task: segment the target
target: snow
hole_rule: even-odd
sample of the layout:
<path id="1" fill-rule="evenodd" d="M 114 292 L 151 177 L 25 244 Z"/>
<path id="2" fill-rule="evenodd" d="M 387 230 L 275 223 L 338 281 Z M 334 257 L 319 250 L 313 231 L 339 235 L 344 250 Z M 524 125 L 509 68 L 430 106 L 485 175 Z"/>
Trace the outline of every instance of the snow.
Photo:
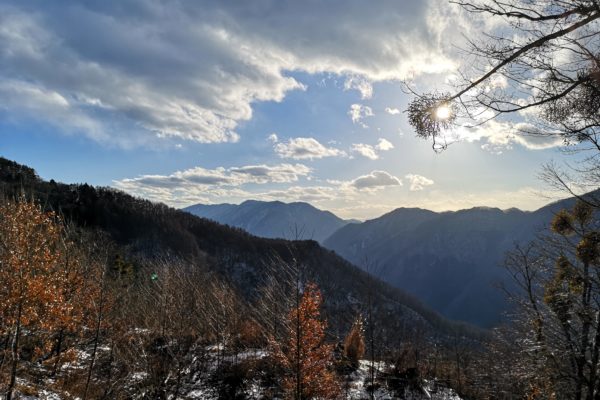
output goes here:
<path id="1" fill-rule="evenodd" d="M 344 386 L 345 394 L 348 399 L 365 399 L 370 397 L 367 388 L 369 384 L 370 376 L 371 362 L 367 360 L 361 360 L 357 370 L 350 374 Z M 453 390 L 443 387 L 437 388 L 434 381 L 423 381 L 423 393 L 416 392 L 406 389 L 401 398 L 407 400 L 462 400 Z M 374 392 L 374 397 L 379 400 L 384 400 L 399 399 L 398 395 L 384 387 L 380 387 Z M 375 374 L 389 367 L 385 362 L 374 362 Z"/>
<path id="2" fill-rule="evenodd" d="M 252 349 L 218 359 L 222 346 L 212 346 L 206 349 L 209 354 L 208 369 L 201 373 L 196 375 L 182 387 L 182 395 L 177 398 L 170 397 L 169 400 L 197 399 L 208 400 L 216 400 L 220 397 L 217 388 L 210 386 L 209 376 L 217 371 L 219 363 L 235 363 L 251 359 L 261 359 L 268 356 L 268 352 L 261 349 Z M 462 400 L 459 396 L 452 390 L 433 381 L 421 380 L 416 389 L 405 389 L 401 396 L 387 387 L 384 379 L 376 379 L 382 372 L 390 369 L 391 365 L 381 362 L 374 362 L 376 382 L 375 399 L 384 400 L 401 398 L 407 400 Z M 370 380 L 371 361 L 361 360 L 356 370 L 342 378 L 342 398 L 355 400 L 369 398 L 368 388 Z M 28 395 L 20 394 L 20 398 L 24 400 L 62 400 L 61 396 L 46 389 L 39 389 L 36 395 Z M 249 399 L 258 399 L 263 398 L 264 390 L 259 381 L 247 381 L 245 397 Z M 148 373 L 141 371 L 130 373 L 129 380 L 132 386 L 142 382 L 148 377 Z M 68 368 L 81 368 L 82 362 L 89 359 L 90 353 L 80 350 L 78 357 Z M 19 379 L 18 383 L 22 387 L 36 387 L 25 380 Z M 105 351 L 110 349 L 101 349 Z"/>

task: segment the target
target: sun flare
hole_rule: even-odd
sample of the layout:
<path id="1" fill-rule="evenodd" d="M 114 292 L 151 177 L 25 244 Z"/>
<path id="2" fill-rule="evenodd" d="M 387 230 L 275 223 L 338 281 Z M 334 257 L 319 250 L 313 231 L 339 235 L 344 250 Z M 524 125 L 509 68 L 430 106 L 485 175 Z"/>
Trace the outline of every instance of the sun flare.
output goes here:
<path id="1" fill-rule="evenodd" d="M 446 105 L 440 105 L 436 110 L 435 114 L 437 119 L 440 120 L 448 120 L 451 116 L 451 112 L 450 108 Z"/>

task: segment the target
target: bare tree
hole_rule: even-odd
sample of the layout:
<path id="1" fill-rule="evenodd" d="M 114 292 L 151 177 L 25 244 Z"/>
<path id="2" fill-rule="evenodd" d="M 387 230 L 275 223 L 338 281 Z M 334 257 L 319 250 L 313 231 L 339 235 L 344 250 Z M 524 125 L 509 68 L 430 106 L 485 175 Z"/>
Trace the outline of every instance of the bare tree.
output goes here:
<path id="1" fill-rule="evenodd" d="M 408 107 L 409 121 L 415 129 L 418 136 L 433 140 L 434 149 L 445 149 L 447 144 L 444 132 L 455 125 L 473 125 L 508 114 L 536 114 L 518 127 L 522 134 L 540 136 L 559 136 L 568 144 L 582 143 L 589 148 L 599 152 L 600 114 L 600 3 L 596 0 L 458 0 L 450 2 L 469 13 L 496 21 L 496 29 L 483 35 L 481 40 L 470 38 L 466 56 L 469 60 L 468 68 L 460 72 L 461 79 L 451 92 L 418 94 Z"/>
<path id="2" fill-rule="evenodd" d="M 600 393 L 600 236 L 592 207 L 579 201 L 572 210 L 563 210 L 556 215 L 552 223 L 554 233 L 543 237 L 532 246 L 518 249 L 509 256 L 507 266 L 517 284 L 518 295 L 514 296 L 518 301 L 520 308 L 516 324 L 524 343 L 522 357 L 529 368 L 522 368 L 525 373 L 522 378 L 530 383 L 530 394 L 552 390 L 560 398 L 580 400 L 596 398 Z"/>

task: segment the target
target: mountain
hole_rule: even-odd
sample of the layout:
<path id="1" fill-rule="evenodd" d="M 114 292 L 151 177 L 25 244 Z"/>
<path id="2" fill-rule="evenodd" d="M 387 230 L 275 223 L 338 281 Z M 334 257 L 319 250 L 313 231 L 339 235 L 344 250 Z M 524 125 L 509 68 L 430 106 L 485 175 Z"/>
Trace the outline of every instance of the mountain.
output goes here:
<path id="1" fill-rule="evenodd" d="M 184 210 L 198 216 L 210 219 L 220 223 L 243 229 L 256 236 L 271 238 L 302 239 L 311 239 L 321 242 L 337 230 L 350 222 L 341 219 L 330 212 L 320 210 L 307 203 L 302 202 L 286 203 L 278 201 L 266 202 L 262 201 L 248 200 L 238 205 L 230 204 L 205 205 L 199 204 L 184 208 Z"/>
<path id="2" fill-rule="evenodd" d="M 416 296 L 428 305 L 448 318 L 466 321 L 484 327 L 491 327 L 501 321 L 502 313 L 510 309 L 504 292 L 498 288 L 498 284 L 511 285 L 511 278 L 502 267 L 506 252 L 514 248 L 515 244 L 530 242 L 550 221 L 554 213 L 560 209 L 573 206 L 574 199 L 567 199 L 544 207 L 534 212 L 527 212 L 516 209 L 502 210 L 495 208 L 480 207 L 453 212 L 436 212 L 415 208 L 400 208 L 382 216 L 359 224 L 350 224 L 341 228 L 324 241 L 325 246 L 353 263 L 371 271 L 383 280 Z"/>
<path id="3" fill-rule="evenodd" d="M 459 334 L 474 337 L 480 335 L 481 331 L 462 323 L 451 322 L 422 304 L 414 297 L 401 290 L 374 278 L 313 240 L 291 241 L 256 237 L 238 228 L 234 228 L 160 204 L 137 198 L 111 188 L 95 187 L 85 184 L 67 184 L 41 180 L 33 169 L 0 157 L 0 192 L 4 198 L 18 196 L 23 192 L 33 197 L 46 208 L 57 211 L 63 218 L 81 229 L 102 232 L 133 259 L 166 255 L 179 258 L 195 265 L 200 264 L 230 283 L 249 306 L 261 297 L 261 288 L 272 280 L 281 281 L 286 279 L 285 265 L 299 263 L 304 279 L 316 282 L 324 294 L 324 310 L 329 319 L 330 334 L 342 338 L 357 314 L 365 311 L 366 304 L 372 301 L 375 318 L 379 321 L 378 332 L 391 340 L 401 341 L 407 336 L 424 330 L 430 338 Z"/>

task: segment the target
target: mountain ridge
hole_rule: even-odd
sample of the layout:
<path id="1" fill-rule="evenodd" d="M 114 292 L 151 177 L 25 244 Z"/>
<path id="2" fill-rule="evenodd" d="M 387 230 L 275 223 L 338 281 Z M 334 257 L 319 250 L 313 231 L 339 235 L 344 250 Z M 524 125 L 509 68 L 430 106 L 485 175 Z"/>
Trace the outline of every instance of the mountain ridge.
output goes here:
<path id="1" fill-rule="evenodd" d="M 418 219 L 421 209 L 398 209 L 358 225 L 342 227 L 323 242 L 324 246 L 361 267 L 361 259 L 380 265 L 380 278 L 389 283 L 419 297 L 429 306 L 449 318 L 463 320 L 484 327 L 491 327 L 501 322 L 503 314 L 511 309 L 503 293 L 495 286 L 512 284 L 510 277 L 502 267 L 506 252 L 513 249 L 515 245 L 527 243 L 534 239 L 537 233 L 546 228 L 555 212 L 563 208 L 571 207 L 575 200 L 569 198 L 553 202 L 534 211 L 525 211 L 514 208 L 503 210 L 493 207 L 481 207 L 436 213 L 431 211 L 425 219 Z"/>
<path id="2" fill-rule="evenodd" d="M 491 327 L 501 322 L 503 313 L 510 310 L 504 294 L 495 286 L 511 284 L 501 266 L 507 251 L 511 250 L 515 244 L 528 242 L 549 223 L 553 213 L 563 208 L 572 206 L 574 199 L 569 198 L 552 202 L 534 211 L 522 210 L 515 207 L 501 209 L 497 207 L 479 206 L 452 211 L 437 212 L 417 207 L 399 207 L 380 216 L 361 222 L 346 223 L 319 242 L 352 263 L 372 273 L 394 286 L 407 291 L 450 319 L 464 320 L 485 327 Z M 316 208 L 307 203 L 265 202 L 250 200 L 238 205 L 227 205 L 232 211 L 248 205 L 260 205 L 264 208 L 273 207 L 288 207 L 300 204 L 304 207 Z M 250 224 L 233 224 L 261 237 L 262 232 Z M 302 225 L 301 217 L 294 215 L 285 222 L 291 225 Z M 216 221 L 227 223 L 227 219 L 213 214 Z M 225 205 L 213 205 L 217 208 Z"/>
<path id="3" fill-rule="evenodd" d="M 312 239 L 321 243 L 338 229 L 351 222 L 342 219 L 329 211 L 319 209 L 306 202 L 294 202 L 286 203 L 279 201 L 246 200 L 238 205 L 226 203 L 211 205 L 197 204 L 183 208 L 183 210 L 198 216 L 211 219 L 220 223 L 243 229 L 257 236 L 269 238 L 298 239 Z"/>
<path id="4" fill-rule="evenodd" d="M 329 317 L 331 334 L 340 337 L 344 336 L 357 313 L 363 312 L 369 296 L 373 296 L 374 312 L 386 324 L 381 326 L 382 334 L 399 338 L 421 327 L 433 336 L 457 334 L 478 337 L 486 333 L 467 324 L 450 321 L 422 304 L 418 299 L 373 277 L 312 240 L 289 241 L 256 237 L 240 229 L 232 228 L 165 205 L 134 197 L 113 188 L 94 187 L 86 184 L 66 184 L 42 180 L 33 169 L 0 157 L 0 192 L 5 198 L 18 197 L 24 193 L 34 198 L 47 209 L 55 210 L 67 221 L 82 229 L 101 230 L 127 254 L 154 257 L 169 254 L 191 263 L 203 263 L 212 271 L 228 281 L 250 303 L 260 296 L 261 284 L 272 278 L 282 279 L 277 275 L 281 265 L 299 261 L 304 278 L 318 283 L 323 293 L 325 314 Z"/>

